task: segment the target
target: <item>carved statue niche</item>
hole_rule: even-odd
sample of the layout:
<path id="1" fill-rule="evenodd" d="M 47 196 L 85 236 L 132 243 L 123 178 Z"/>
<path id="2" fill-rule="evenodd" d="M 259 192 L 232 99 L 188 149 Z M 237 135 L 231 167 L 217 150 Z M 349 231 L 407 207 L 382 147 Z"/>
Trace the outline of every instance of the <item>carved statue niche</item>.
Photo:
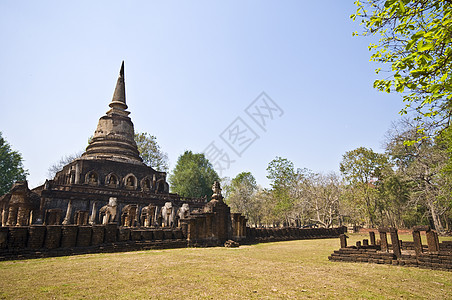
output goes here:
<path id="1" fill-rule="evenodd" d="M 141 189 L 144 191 L 150 191 L 152 187 L 151 186 L 151 180 L 147 177 L 146 177 L 141 180 Z"/>
<path id="2" fill-rule="evenodd" d="M 124 206 L 124 208 L 122 209 L 121 220 L 121 225 L 124 226 L 129 227 L 133 227 L 136 220 L 137 211 L 137 207 L 138 208 L 136 204 L 131 204 Z"/>
<path id="3" fill-rule="evenodd" d="M 149 204 L 149 205 L 142 208 L 141 213 L 141 222 L 142 226 L 146 227 L 153 226 L 157 225 L 156 218 L 157 207 L 155 205 Z"/>
<path id="4" fill-rule="evenodd" d="M 117 209 L 117 198 L 113 197 L 109 197 L 109 203 L 101 208 L 99 211 L 99 219 L 102 219 L 102 224 L 106 224 L 111 223 L 116 221 Z"/>
<path id="5" fill-rule="evenodd" d="M 97 173 L 93 171 L 92 171 L 88 173 L 87 174 L 85 178 L 85 182 L 90 185 L 96 186 L 99 185 L 99 182 Z"/>
<path id="6" fill-rule="evenodd" d="M 166 202 L 162 209 L 161 214 L 164 228 L 165 227 L 174 227 L 175 225 L 175 213 L 176 209 L 173 206 L 171 202 Z"/>
<path id="7" fill-rule="evenodd" d="M 166 183 L 165 179 L 161 178 L 162 179 L 157 180 L 155 188 L 155 193 L 168 193 L 169 189 L 169 187 L 168 183 Z"/>
<path id="8" fill-rule="evenodd" d="M 180 220 L 182 220 L 188 218 L 190 215 L 189 204 L 185 203 L 181 205 L 183 206 L 179 208 L 177 212 L 177 214 L 179 221 L 178 226 L 180 226 Z"/>
<path id="9" fill-rule="evenodd" d="M 106 184 L 108 187 L 112 187 L 114 188 L 118 186 L 119 185 L 119 181 L 118 176 L 112 173 L 112 174 L 107 175 L 106 180 Z"/>
<path id="10" fill-rule="evenodd" d="M 132 190 L 136 189 L 137 185 L 137 181 L 136 177 L 132 174 L 130 174 L 126 176 L 124 180 L 124 185 L 126 189 Z"/>

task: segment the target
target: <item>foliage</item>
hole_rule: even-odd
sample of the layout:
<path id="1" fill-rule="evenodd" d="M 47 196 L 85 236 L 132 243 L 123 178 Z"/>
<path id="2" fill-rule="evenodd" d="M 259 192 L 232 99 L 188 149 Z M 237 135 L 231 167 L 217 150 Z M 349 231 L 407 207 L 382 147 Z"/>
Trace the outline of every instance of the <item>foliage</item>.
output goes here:
<path id="1" fill-rule="evenodd" d="M 276 219 L 290 224 L 290 212 L 292 211 L 295 199 L 293 192 L 298 176 L 297 172 L 294 170 L 294 166 L 292 162 L 285 158 L 277 157 L 269 163 L 267 170 L 268 173 L 267 178 L 271 180 L 271 184 L 272 188 L 270 192 L 275 203 L 274 208 L 274 212 Z"/>
<path id="2" fill-rule="evenodd" d="M 242 172 L 232 179 L 230 184 L 227 188 L 229 191 L 228 197 L 226 198 L 226 202 L 231 208 L 232 212 L 240 213 L 246 216 L 250 223 L 255 224 L 259 222 L 259 217 L 257 213 L 259 209 L 259 204 L 257 199 L 255 195 L 258 189 L 254 176 L 249 172 Z"/>
<path id="3" fill-rule="evenodd" d="M 409 120 L 404 120 L 392 133 L 386 146 L 387 152 L 393 159 L 396 165 L 399 176 L 410 183 L 410 200 L 412 206 L 425 206 L 433 223 L 436 230 L 442 233 L 446 214 L 452 209 L 450 202 L 450 194 L 446 178 L 441 174 L 449 158 L 445 148 L 431 138 L 426 138 L 419 140 L 420 134 L 417 129 L 417 125 Z M 408 146 L 403 142 L 407 140 L 417 140 L 419 141 Z"/>
<path id="4" fill-rule="evenodd" d="M 22 156 L 19 152 L 12 150 L 8 142 L 2 137 L 2 133 L 0 131 L 0 196 L 8 192 L 15 181 L 21 180 L 25 180 L 27 175 L 28 175 L 28 171 L 24 169 Z"/>
<path id="5" fill-rule="evenodd" d="M 370 44 L 369 49 L 372 53 L 371 61 L 391 65 L 389 77 L 375 81 L 374 86 L 379 90 L 389 92 L 394 91 L 404 93 L 403 98 L 406 106 L 401 112 L 406 113 L 411 106 L 417 113 L 419 118 L 427 117 L 434 121 L 435 125 L 446 129 L 450 124 L 450 118 L 452 111 L 452 77 L 450 71 L 452 67 L 452 1 L 436 0 L 369 0 L 365 1 L 355 1 L 357 12 L 350 17 L 354 20 L 359 17 L 365 27 L 362 36 L 380 35 L 380 39 L 377 44 Z M 377 73 L 381 70 L 377 69 Z"/>
<path id="6" fill-rule="evenodd" d="M 144 163 L 158 171 L 167 172 L 169 168 L 168 165 L 168 157 L 166 153 L 162 151 L 160 147 L 157 143 L 157 139 L 156 137 L 145 132 L 141 133 L 135 133 L 134 139 L 136 143 L 142 159 Z"/>
<path id="7" fill-rule="evenodd" d="M 286 188 L 292 184 L 296 177 L 296 173 L 294 170 L 294 164 L 286 158 L 279 157 L 274 158 L 269 164 L 267 168 L 268 173 L 267 178 L 271 180 L 271 185 L 273 189 Z"/>
<path id="8" fill-rule="evenodd" d="M 301 201 L 305 214 L 309 215 L 309 223 L 313 222 L 327 228 L 332 227 L 335 220 L 337 220 L 337 225 L 341 225 L 342 221 L 342 216 L 340 210 L 343 188 L 341 181 L 338 175 L 334 173 L 324 174 L 318 174 L 310 173 L 310 175 L 305 177 L 302 183 L 302 191 L 298 200 Z"/>
<path id="9" fill-rule="evenodd" d="M 372 150 L 364 147 L 360 147 L 356 149 L 345 153 L 340 164 L 340 171 L 349 184 L 354 186 L 354 190 L 359 194 L 356 205 L 359 205 L 365 208 L 365 216 L 369 221 L 371 226 L 377 225 L 376 219 L 381 205 L 377 189 L 376 188 L 380 183 L 383 178 L 383 174 L 391 167 L 387 155 L 377 153 Z"/>
<path id="10" fill-rule="evenodd" d="M 175 167 L 169 177 L 172 192 L 174 192 L 186 197 L 202 197 L 206 196 L 210 198 L 212 194 L 212 184 L 216 181 L 220 180 L 218 175 L 209 161 L 203 153 L 194 153 L 191 151 L 185 151 L 183 155 L 179 156 L 178 160 Z"/>

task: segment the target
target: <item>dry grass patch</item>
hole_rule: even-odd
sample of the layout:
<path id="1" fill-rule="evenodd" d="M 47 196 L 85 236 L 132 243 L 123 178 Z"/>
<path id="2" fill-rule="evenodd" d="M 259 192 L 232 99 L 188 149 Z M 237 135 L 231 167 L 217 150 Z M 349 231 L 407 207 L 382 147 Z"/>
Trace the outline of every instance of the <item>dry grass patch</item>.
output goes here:
<path id="1" fill-rule="evenodd" d="M 323 240 L 307 240 L 262 244 L 232 248 L 196 248 L 161 250 L 108 254 L 100 254 L 18 261 L 0 262 L 0 297 L 11 299 L 61 298 L 82 299 L 156 299 L 179 298 L 201 299 L 248 298 L 254 299 L 329 298 L 339 299 L 354 298 L 364 299 L 413 298 L 446 299 L 452 294 L 452 272 L 438 271 L 404 267 L 361 263 L 349 263 L 329 262 L 327 256 L 340 246 L 337 238 Z M 367 237 L 359 235 L 351 235 L 350 244 Z M 409 240 L 408 236 L 402 236 L 402 240 Z"/>

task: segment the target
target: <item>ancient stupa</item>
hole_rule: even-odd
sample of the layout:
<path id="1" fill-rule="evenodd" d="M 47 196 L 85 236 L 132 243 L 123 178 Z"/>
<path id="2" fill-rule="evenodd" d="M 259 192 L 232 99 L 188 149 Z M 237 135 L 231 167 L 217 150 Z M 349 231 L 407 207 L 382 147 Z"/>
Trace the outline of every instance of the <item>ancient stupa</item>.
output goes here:
<path id="1" fill-rule="evenodd" d="M 64 166 L 62 170 L 58 172 L 52 180 L 48 180 L 42 185 L 32 190 L 33 199 L 41 198 L 40 208 L 36 208 L 36 199 L 33 208 L 22 212 L 21 223 L 46 224 L 72 224 L 101 223 L 101 218 L 98 214 L 99 210 L 114 199 L 118 209 L 118 214 L 123 213 L 123 209 L 135 209 L 137 217 L 145 206 L 163 207 L 168 201 L 178 208 L 184 203 L 189 203 L 191 207 L 202 207 L 204 199 L 192 199 L 182 198 L 176 194 L 169 193 L 169 186 L 166 180 L 167 173 L 157 171 L 143 163 L 134 140 L 134 126 L 127 110 L 125 87 L 124 61 L 122 62 L 114 93 L 109 105 L 110 109 L 100 118 L 93 136 L 81 157 Z M 5 196 L 0 201 L 7 203 L 12 196 Z M 27 191 L 28 187 L 22 186 Z"/>

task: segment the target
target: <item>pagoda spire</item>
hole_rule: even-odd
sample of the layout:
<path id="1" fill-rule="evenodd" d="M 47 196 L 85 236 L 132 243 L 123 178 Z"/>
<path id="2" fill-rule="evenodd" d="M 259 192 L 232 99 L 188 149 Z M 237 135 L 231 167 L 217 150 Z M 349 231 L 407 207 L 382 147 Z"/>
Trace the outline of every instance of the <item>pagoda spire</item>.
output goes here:
<path id="1" fill-rule="evenodd" d="M 105 159 L 126 162 L 143 165 L 142 159 L 140 158 L 138 149 L 134 137 L 134 127 L 132 122 L 128 115 L 127 107 L 125 97 L 124 66 L 124 61 L 122 61 L 121 68 L 113 96 L 112 100 L 109 105 L 111 108 L 99 120 L 97 128 L 85 152 L 82 156 L 82 159 Z"/>
<path id="2" fill-rule="evenodd" d="M 124 73 L 124 61 L 122 61 L 121 67 L 119 75 L 111 103 L 109 105 L 112 109 L 116 108 L 125 111 L 128 107 L 126 104 L 125 88 Z"/>

